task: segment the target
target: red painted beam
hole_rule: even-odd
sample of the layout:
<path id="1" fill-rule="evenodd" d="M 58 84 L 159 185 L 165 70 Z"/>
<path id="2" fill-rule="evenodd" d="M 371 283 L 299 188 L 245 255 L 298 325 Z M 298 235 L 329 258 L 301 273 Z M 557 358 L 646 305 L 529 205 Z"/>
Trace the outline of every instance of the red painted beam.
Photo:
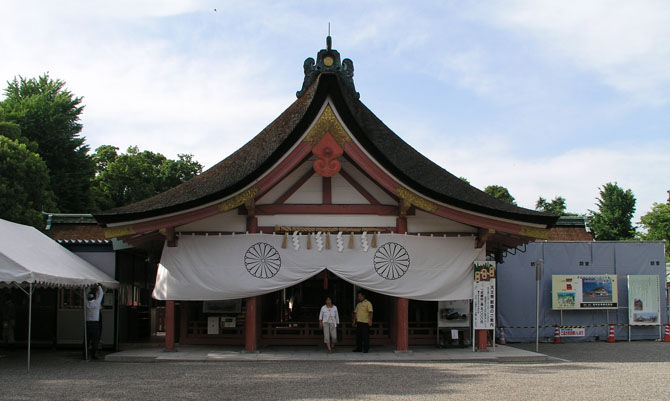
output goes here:
<path id="1" fill-rule="evenodd" d="M 310 169 L 302 176 L 286 191 L 282 195 L 278 197 L 274 204 L 282 204 L 296 192 L 301 186 L 305 184 L 306 181 L 314 175 L 314 170 Z"/>
<path id="2" fill-rule="evenodd" d="M 430 213 L 452 220 L 477 227 L 492 228 L 504 232 L 516 234 L 522 230 L 520 225 L 473 214 L 442 205 L 438 205 L 437 209 Z M 351 159 L 356 164 L 361 168 L 375 181 L 381 186 L 394 193 L 397 187 L 404 187 L 385 172 L 378 166 L 353 142 L 347 142 L 345 145 L 345 152 Z"/>
<path id="3" fill-rule="evenodd" d="M 332 182 L 331 177 L 322 177 L 322 202 L 324 205 L 328 205 L 332 204 Z"/>
<path id="4" fill-rule="evenodd" d="M 260 198 L 284 178 L 289 174 L 309 156 L 311 155 L 312 144 L 308 142 L 302 142 L 288 155 L 271 171 L 258 181 L 256 185 L 259 187 L 259 191 L 256 195 L 256 199 Z"/>
<path id="5" fill-rule="evenodd" d="M 308 229 L 313 232 L 318 231 L 324 231 L 335 232 L 339 231 L 348 232 L 347 228 L 355 228 L 353 227 L 322 227 L 324 226 L 314 227 L 304 226 L 305 229 Z M 396 233 L 396 227 L 374 227 L 376 228 L 375 232 L 380 231 L 378 232 L 385 233 Z M 259 230 L 264 233 L 271 233 L 276 231 L 276 226 L 260 226 Z"/>
<path id="6" fill-rule="evenodd" d="M 255 185 L 260 188 L 256 195 L 256 200 L 266 193 L 286 176 L 306 158 L 311 154 L 311 144 L 306 142 L 302 142 L 288 155 L 269 173 L 258 181 Z M 142 233 L 159 229 L 170 226 L 178 226 L 183 225 L 222 213 L 217 203 L 209 206 L 167 217 L 159 218 L 144 222 L 132 224 L 132 227 L 135 233 Z"/>
<path id="7" fill-rule="evenodd" d="M 302 214 L 364 214 L 388 216 L 397 216 L 398 212 L 397 206 L 389 205 L 369 205 L 365 204 L 361 205 L 357 204 L 351 205 L 347 204 L 327 205 L 301 204 L 296 204 L 278 205 L 273 204 L 269 205 L 256 205 L 256 215 Z"/>
<path id="8" fill-rule="evenodd" d="M 381 203 L 371 194 L 358 182 L 345 171 L 341 169 L 340 175 L 365 198 L 372 204 L 376 205 Z"/>
<path id="9" fill-rule="evenodd" d="M 196 221 L 221 213 L 218 204 L 214 204 L 200 209 L 187 212 L 181 214 L 163 218 L 159 218 L 154 220 L 133 224 L 133 228 L 136 233 L 141 233 L 160 229 L 160 228 L 172 226 L 177 226 L 187 224 Z"/>

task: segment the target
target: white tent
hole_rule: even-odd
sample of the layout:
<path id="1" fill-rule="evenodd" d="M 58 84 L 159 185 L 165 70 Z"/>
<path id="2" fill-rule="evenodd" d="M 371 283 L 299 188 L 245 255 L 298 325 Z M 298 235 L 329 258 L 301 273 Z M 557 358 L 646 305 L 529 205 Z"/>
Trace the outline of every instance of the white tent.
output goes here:
<path id="1" fill-rule="evenodd" d="M 89 263 L 74 254 L 34 228 L 0 219 L 0 285 L 14 285 L 24 291 L 29 296 L 28 369 L 30 364 L 31 329 L 32 317 L 32 295 L 35 287 L 59 287 L 82 288 L 91 287 L 98 284 L 108 288 L 116 288 L 119 283 Z"/>

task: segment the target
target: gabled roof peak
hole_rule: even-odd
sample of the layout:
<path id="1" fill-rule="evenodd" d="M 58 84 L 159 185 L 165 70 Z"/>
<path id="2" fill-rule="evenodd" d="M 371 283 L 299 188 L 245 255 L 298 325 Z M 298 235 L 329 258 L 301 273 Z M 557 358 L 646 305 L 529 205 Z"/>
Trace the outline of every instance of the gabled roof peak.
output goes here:
<path id="1" fill-rule="evenodd" d="M 339 51 L 332 49 L 332 39 L 330 35 L 326 39 L 326 49 L 322 49 L 318 52 L 316 61 L 310 57 L 305 60 L 303 64 L 305 76 L 301 90 L 295 93 L 298 98 L 303 96 L 309 86 L 313 84 L 321 73 L 331 73 L 337 75 L 341 80 L 345 87 L 355 99 L 359 99 L 360 93 L 356 92 L 353 80 L 354 72 L 353 60 L 346 58 L 341 61 Z"/>

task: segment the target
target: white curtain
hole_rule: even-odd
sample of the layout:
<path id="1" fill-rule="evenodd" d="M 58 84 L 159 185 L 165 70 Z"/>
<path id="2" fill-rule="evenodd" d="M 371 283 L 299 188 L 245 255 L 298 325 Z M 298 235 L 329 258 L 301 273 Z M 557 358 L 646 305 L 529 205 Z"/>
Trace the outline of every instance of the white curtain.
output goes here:
<path id="1" fill-rule="evenodd" d="M 164 247 L 153 296 L 160 300 L 221 300 L 242 298 L 264 294 L 294 285 L 326 269 L 343 279 L 358 286 L 385 295 L 420 300 L 446 300 L 471 299 L 473 288 L 473 261 L 485 259 L 484 249 L 475 248 L 475 237 L 424 237 L 396 234 L 382 234 L 377 236 L 377 247 L 371 247 L 372 236 L 355 235 L 353 248 L 349 248 L 350 235 L 344 235 L 339 244 L 335 235 L 330 236 L 331 249 L 325 249 L 325 237 L 310 236 L 311 249 L 307 249 L 307 235 L 289 236 L 286 248 L 282 248 L 283 236 L 262 233 L 231 236 L 181 236 L 176 247 Z"/>

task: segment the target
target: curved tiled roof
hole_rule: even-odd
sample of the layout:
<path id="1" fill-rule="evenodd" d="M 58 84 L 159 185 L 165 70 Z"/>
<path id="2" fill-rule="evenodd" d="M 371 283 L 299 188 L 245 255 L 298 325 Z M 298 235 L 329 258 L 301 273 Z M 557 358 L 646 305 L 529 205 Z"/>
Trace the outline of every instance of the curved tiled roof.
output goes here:
<path id="1" fill-rule="evenodd" d="M 430 198 L 457 207 L 482 214 L 524 222 L 551 225 L 557 220 L 556 216 L 519 207 L 498 200 L 471 186 L 422 155 L 394 133 L 362 103 L 337 73 L 324 72 L 320 74 L 296 101 L 260 133 L 241 148 L 200 175 L 178 186 L 158 195 L 135 203 L 95 214 L 96 219 L 103 224 L 128 221 L 158 216 L 195 207 L 227 197 L 244 188 L 258 178 L 284 155 L 301 137 L 316 117 L 326 99 L 330 97 L 344 123 L 359 142 L 379 163 L 407 186 Z"/>

